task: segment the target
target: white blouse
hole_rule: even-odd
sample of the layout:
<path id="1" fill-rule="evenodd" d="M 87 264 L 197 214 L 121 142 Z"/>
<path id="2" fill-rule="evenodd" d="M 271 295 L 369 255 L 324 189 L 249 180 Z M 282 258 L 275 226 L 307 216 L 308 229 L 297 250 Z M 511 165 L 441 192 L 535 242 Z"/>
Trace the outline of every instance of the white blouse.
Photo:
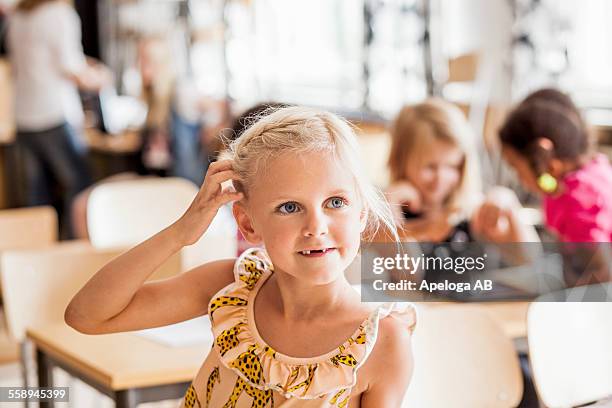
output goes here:
<path id="1" fill-rule="evenodd" d="M 8 46 L 14 81 L 16 128 L 23 131 L 40 131 L 59 125 L 66 121 L 77 126 L 83 122 L 82 108 L 76 85 L 66 76 L 78 72 L 85 66 L 86 62 L 81 43 L 80 21 L 76 12 L 69 4 L 59 1 L 42 4 L 30 12 L 16 11 L 10 18 L 8 28 Z"/>

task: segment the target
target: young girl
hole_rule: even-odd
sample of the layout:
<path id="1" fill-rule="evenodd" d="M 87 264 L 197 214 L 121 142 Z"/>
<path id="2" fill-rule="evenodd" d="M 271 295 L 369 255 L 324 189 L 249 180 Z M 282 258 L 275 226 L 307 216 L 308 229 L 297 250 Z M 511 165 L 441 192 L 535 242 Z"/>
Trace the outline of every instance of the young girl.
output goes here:
<path id="1" fill-rule="evenodd" d="M 482 193 L 479 167 L 473 134 L 462 112 L 455 106 L 440 99 L 430 99 L 420 104 L 404 107 L 400 112 L 391 129 L 392 143 L 389 161 L 391 184 L 387 191 L 397 223 L 403 226 L 401 234 L 420 241 L 439 242 L 468 242 L 480 239 L 497 243 L 538 241 L 535 230 L 521 223 L 516 213 L 522 207 L 512 191 L 498 187 L 492 190 L 485 199 Z"/>
<path id="2" fill-rule="evenodd" d="M 401 308 L 389 303 L 372 309 L 364 305 L 344 277 L 344 271 L 357 255 L 361 237 L 373 235 L 381 223 L 392 227 L 391 215 L 386 205 L 360 172 L 354 133 L 346 123 L 330 113 L 299 107 L 287 107 L 261 118 L 230 146 L 231 159 L 212 163 L 199 193 L 188 210 L 177 222 L 103 267 L 74 298 L 66 310 L 66 322 L 83 333 L 106 333 L 166 325 L 209 313 L 213 328 L 214 346 L 186 394 L 182 407 L 383 407 L 400 406 L 411 375 L 410 333 L 415 324 L 415 311 L 409 304 Z M 182 247 L 196 242 L 206 229 L 220 206 L 234 200 L 233 213 L 245 239 L 264 246 L 248 250 L 237 259 L 212 262 L 168 280 L 144 283 L 157 267 Z M 222 189 L 221 183 L 233 181 L 236 191 Z"/>
<path id="3" fill-rule="evenodd" d="M 531 95 L 510 114 L 500 131 L 503 156 L 517 172 L 521 181 L 527 189 L 543 196 L 543 207 L 546 225 L 564 242 L 612 242 L 612 168 L 604 155 L 592 153 L 588 130 L 579 113 L 569 98 L 563 103 L 563 98 L 550 96 L 552 89 L 545 92 L 539 91 Z"/>
<path id="4" fill-rule="evenodd" d="M 605 156 L 593 153 L 589 131 L 576 108 L 569 98 L 560 96 L 560 92 L 548 90 L 533 93 L 510 114 L 500 132 L 503 156 L 516 171 L 524 187 L 543 196 L 543 209 L 546 226 L 557 235 L 560 241 L 576 243 L 591 243 L 579 245 L 565 245 L 560 248 L 564 256 L 564 270 L 566 283 L 571 286 L 612 280 L 609 243 L 612 239 L 612 167 Z"/>

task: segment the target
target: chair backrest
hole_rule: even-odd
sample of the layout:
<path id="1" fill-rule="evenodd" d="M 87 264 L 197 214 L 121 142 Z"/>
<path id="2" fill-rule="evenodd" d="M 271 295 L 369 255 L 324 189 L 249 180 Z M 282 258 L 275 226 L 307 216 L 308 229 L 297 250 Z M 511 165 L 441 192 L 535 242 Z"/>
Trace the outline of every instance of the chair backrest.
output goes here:
<path id="1" fill-rule="evenodd" d="M 63 322 L 64 311 L 69 302 L 76 293 L 101 267 L 118 255 L 120 251 L 109 249 L 95 249 L 86 241 L 62 243 L 52 247 L 38 250 L 13 250 L 4 252 L 0 258 L 0 275 L 4 299 L 4 307 L 9 335 L 18 342 L 23 341 L 26 327 L 51 322 Z M 172 257 L 152 276 L 165 277 L 177 274 L 180 270 L 180 258 Z"/>
<path id="2" fill-rule="evenodd" d="M 188 207 L 198 191 L 196 185 L 184 179 L 174 178 L 144 178 L 146 179 L 124 180 L 100 185 L 94 188 L 89 198 L 87 212 L 87 223 L 91 241 L 94 246 L 100 248 L 127 247 L 143 241 L 166 227 L 179 218 Z"/>
<path id="3" fill-rule="evenodd" d="M 186 180 L 178 178 L 148 178 L 144 179 L 119 181 L 98 186 L 92 191 L 88 204 L 88 228 L 92 244 L 97 248 L 129 247 L 145 240 L 177 220 L 189 206 L 199 190 L 196 185 Z M 183 251 L 183 269 L 188 269 L 198 264 L 215 259 L 234 257 L 236 253 L 236 232 L 231 215 L 228 217 L 227 211 L 220 211 L 206 233 L 199 242 Z"/>
<path id="4" fill-rule="evenodd" d="M 612 395 L 612 303 L 596 302 L 575 303 L 533 302 L 528 313 L 528 336 L 530 361 L 537 391 L 541 399 L 547 407 L 571 407 L 585 404 Z"/>
<path id="5" fill-rule="evenodd" d="M 402 407 L 437 408 L 479 408 L 514 407 L 519 404 L 522 394 L 522 378 L 518 357 L 511 341 L 494 322 L 490 317 L 480 310 L 465 308 L 459 310 L 449 307 L 422 306 L 419 310 L 419 320 L 413 339 L 413 351 L 415 367 L 413 377 Z"/>
<path id="6" fill-rule="evenodd" d="M 0 251 L 11 249 L 22 249 L 46 246 L 51 244 L 57 241 L 58 227 L 57 215 L 54 209 L 48 206 L 34 207 L 4 210 L 0 210 Z"/>

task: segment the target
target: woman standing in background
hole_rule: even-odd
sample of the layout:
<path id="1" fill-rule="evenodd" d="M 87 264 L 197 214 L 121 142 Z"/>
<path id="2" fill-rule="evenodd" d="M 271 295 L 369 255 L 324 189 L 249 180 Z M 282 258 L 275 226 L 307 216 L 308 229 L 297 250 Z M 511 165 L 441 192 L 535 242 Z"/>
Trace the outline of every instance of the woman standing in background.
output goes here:
<path id="1" fill-rule="evenodd" d="M 8 31 L 8 47 L 13 75 L 15 98 L 15 115 L 17 131 L 17 143 L 26 155 L 27 199 L 28 205 L 50 204 L 53 191 L 57 188 L 62 189 L 62 202 L 58 209 L 61 219 L 61 235 L 65 238 L 70 236 L 69 209 L 73 197 L 91 182 L 85 159 L 77 146 L 74 124 L 83 124 L 83 113 L 77 88 L 96 91 L 109 82 L 110 76 L 107 70 L 100 65 L 88 63 L 82 49 L 80 23 L 78 16 L 70 4 L 61 0 L 21 0 L 10 17 Z"/>

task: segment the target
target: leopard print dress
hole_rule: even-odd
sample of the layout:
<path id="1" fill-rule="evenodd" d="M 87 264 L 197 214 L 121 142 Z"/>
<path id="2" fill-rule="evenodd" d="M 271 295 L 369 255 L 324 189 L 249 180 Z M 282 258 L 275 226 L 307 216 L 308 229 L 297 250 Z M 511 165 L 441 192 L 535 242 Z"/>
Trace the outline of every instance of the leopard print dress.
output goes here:
<path id="1" fill-rule="evenodd" d="M 253 305 L 256 294 L 265 281 L 273 272 L 273 266 L 264 250 L 259 248 L 250 248 L 237 259 L 234 269 L 235 281 L 215 295 L 208 306 L 214 339 L 213 348 L 187 391 L 180 408 L 261 408 L 278 407 L 285 408 L 346 407 L 357 378 L 357 371 L 369 355 L 376 341 L 379 320 L 390 315 L 405 321 L 408 330 L 412 330 L 416 321 L 414 306 L 406 304 L 399 308 L 396 304 L 385 304 L 378 307 L 341 346 L 324 355 L 310 358 L 297 358 L 284 355 L 274 350 L 261 339 L 254 324 Z"/>

